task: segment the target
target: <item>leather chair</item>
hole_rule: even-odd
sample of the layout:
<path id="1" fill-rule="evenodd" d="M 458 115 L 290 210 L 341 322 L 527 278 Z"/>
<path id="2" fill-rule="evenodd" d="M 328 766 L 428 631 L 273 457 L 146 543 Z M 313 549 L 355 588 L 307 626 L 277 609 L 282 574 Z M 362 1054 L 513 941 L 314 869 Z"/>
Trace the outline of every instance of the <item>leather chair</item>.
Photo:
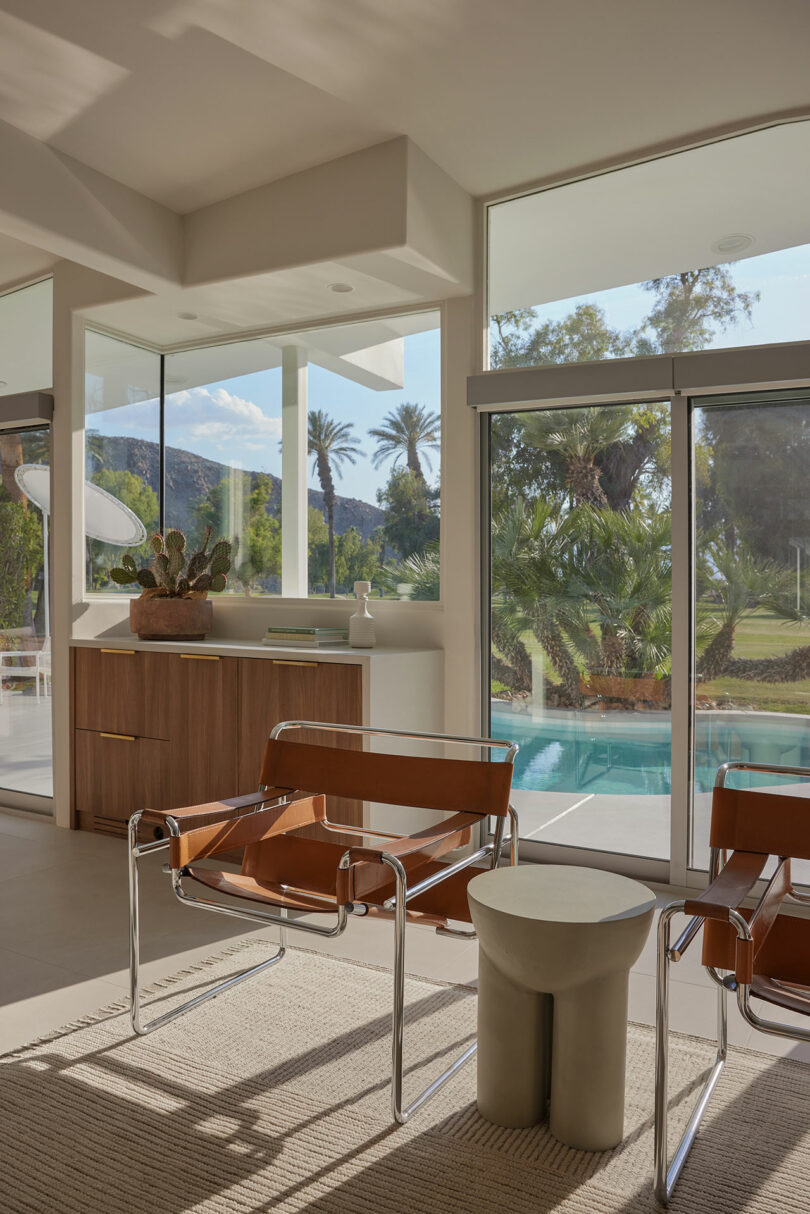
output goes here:
<path id="1" fill-rule="evenodd" d="M 810 920 L 785 914 L 781 906 L 786 899 L 810 904 L 810 894 L 795 889 L 791 876 L 791 858 L 810 861 L 810 798 L 783 793 L 777 786 L 768 791 L 731 788 L 725 783 L 730 772 L 749 772 L 810 779 L 810 770 L 730 761 L 718 769 L 713 796 L 710 832 L 710 885 L 696 898 L 673 902 L 664 908 L 659 921 L 656 1038 L 655 1145 L 655 1194 L 663 1204 L 669 1201 L 727 1056 L 727 995 L 733 993 L 745 1022 L 763 1032 L 810 1043 L 810 1018 L 806 1028 L 763 1017 L 752 1005 L 752 999 L 810 1017 Z M 703 965 L 718 989 L 718 1036 L 716 1060 L 669 1166 L 667 1138 L 667 1078 L 669 977 L 671 964 L 679 961 L 703 926 Z M 678 912 L 693 916 L 674 944 L 670 943 L 671 920 Z M 761 887 L 765 885 L 754 908 L 743 905 Z M 762 876 L 770 857 L 775 857 L 775 867 L 768 878 Z"/>
<path id="2" fill-rule="evenodd" d="M 473 930 L 449 926 L 452 921 L 471 922 L 465 889 L 480 861 L 495 867 L 507 847 L 511 864 L 517 863 L 518 820 L 510 801 L 512 768 L 518 746 L 510 742 L 300 721 L 277 724 L 268 740 L 257 793 L 218 802 L 166 811 L 142 810 L 129 821 L 131 1018 L 135 1034 L 148 1033 L 283 959 L 287 929 L 331 937 L 342 934 L 351 916 L 383 916 L 394 920 L 394 992 L 392 1070 L 392 1113 L 401 1124 L 473 1055 L 477 1045 L 472 1045 L 406 1107 L 402 1107 L 405 929 L 408 921 L 429 926 L 444 934 L 474 937 Z M 142 1020 L 139 977 L 139 918 L 138 865 L 142 856 L 169 849 L 171 884 L 175 896 L 189 906 L 281 928 L 279 949 L 269 959 L 146 1023 Z M 372 828 L 329 821 L 326 812 L 326 795 L 400 807 L 403 827 L 414 808 L 441 811 L 452 815 L 423 830 L 395 835 Z M 396 739 L 490 751 L 489 761 L 354 750 L 283 739 L 280 734 L 303 729 L 388 738 L 387 747 Z M 237 848 L 244 848 L 240 872 L 202 864 Z M 141 826 L 168 837 L 140 842 Z M 489 816 L 495 820 L 494 837 L 481 842 Z M 449 852 L 473 844 L 461 858 L 445 858 Z M 503 763 L 490 761 L 494 750 L 505 751 Z M 326 925 L 311 918 L 326 913 L 332 918 Z M 230 897 L 231 902 L 210 897 L 211 892 Z M 511 819 L 510 837 L 505 837 L 506 819 Z"/>

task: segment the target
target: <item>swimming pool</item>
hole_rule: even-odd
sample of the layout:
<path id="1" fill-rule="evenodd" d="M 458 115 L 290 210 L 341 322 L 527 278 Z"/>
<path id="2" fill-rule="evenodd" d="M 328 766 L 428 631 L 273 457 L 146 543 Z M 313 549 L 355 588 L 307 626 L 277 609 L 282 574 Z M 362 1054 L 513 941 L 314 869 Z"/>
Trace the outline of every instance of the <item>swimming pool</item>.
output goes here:
<path id="1" fill-rule="evenodd" d="M 671 778 L 670 723 L 669 714 L 614 713 L 604 714 L 553 711 L 534 716 L 499 702 L 492 704 L 491 735 L 520 743 L 513 786 L 528 790 L 632 794 L 669 794 Z M 695 790 L 710 791 L 719 764 L 732 759 L 806 767 L 810 768 L 810 718 L 786 713 L 697 712 L 695 728 Z M 765 781 L 758 775 L 754 781 L 761 786 Z"/>

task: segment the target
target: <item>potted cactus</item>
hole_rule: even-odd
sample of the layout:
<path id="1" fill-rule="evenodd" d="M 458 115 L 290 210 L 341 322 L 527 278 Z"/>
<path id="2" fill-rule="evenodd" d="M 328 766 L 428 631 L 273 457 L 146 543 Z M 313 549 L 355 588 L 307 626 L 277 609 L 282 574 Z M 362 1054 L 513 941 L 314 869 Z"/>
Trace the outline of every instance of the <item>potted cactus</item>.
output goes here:
<path id="1" fill-rule="evenodd" d="M 151 537 L 150 543 L 154 556 L 150 566 L 138 569 L 132 555 L 123 556 L 120 566 L 109 570 L 109 577 L 118 585 L 140 585 L 141 595 L 130 603 L 130 628 L 143 640 L 202 640 L 213 626 L 213 610 L 207 594 L 224 590 L 231 565 L 232 544 L 225 540 L 218 540 L 209 551 L 208 546 L 212 531 L 208 527 L 201 550 L 187 555 L 185 534 L 178 530 L 169 530 L 165 536 L 158 532 Z"/>

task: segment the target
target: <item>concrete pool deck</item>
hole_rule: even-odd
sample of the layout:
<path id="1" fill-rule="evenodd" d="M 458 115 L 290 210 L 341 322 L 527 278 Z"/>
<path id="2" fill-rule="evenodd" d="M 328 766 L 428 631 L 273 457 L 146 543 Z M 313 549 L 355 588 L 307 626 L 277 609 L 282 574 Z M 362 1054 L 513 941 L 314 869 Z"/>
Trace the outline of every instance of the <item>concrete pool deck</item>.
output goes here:
<path id="1" fill-rule="evenodd" d="M 53 796 L 51 698 L 41 692 L 38 700 L 31 690 L 5 690 L 0 708 L 0 804 L 3 789 L 46 797 Z"/>

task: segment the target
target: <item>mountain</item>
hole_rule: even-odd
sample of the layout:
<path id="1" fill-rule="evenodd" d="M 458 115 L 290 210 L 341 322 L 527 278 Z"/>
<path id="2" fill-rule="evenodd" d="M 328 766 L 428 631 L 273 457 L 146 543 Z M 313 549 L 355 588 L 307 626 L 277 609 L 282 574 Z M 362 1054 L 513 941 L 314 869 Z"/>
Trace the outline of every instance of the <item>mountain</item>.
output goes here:
<path id="1" fill-rule="evenodd" d="M 166 447 L 166 517 L 169 524 L 185 531 L 190 529 L 196 504 L 232 473 L 229 466 L 177 448 Z M 96 440 L 104 469 L 130 471 L 156 489 L 159 476 L 159 448 L 157 443 L 129 437 L 113 436 L 99 436 Z M 354 526 L 364 539 L 368 539 L 374 529 L 384 522 L 383 511 L 369 503 L 357 499 L 337 496 L 335 508 L 335 530 L 339 535 Z M 268 474 L 273 486 L 270 507 L 271 513 L 278 514 L 281 502 L 281 478 Z M 308 504 L 323 513 L 323 494 L 320 490 L 308 489 Z M 253 479 L 258 473 L 245 470 L 244 475 Z"/>

